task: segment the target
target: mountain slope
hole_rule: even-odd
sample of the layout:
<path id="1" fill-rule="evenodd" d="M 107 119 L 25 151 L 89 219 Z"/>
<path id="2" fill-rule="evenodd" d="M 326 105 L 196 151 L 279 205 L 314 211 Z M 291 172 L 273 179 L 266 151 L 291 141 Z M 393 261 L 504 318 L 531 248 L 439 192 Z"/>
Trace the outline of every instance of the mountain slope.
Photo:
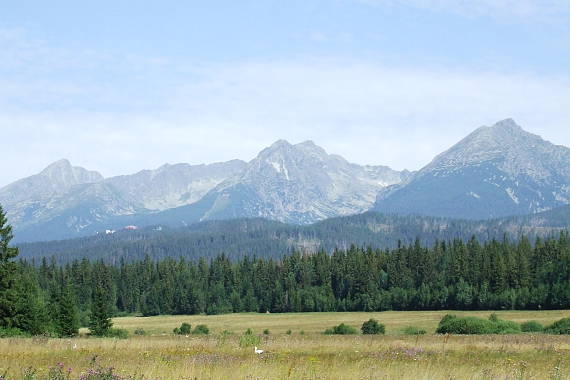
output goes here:
<path id="1" fill-rule="evenodd" d="M 406 179 L 410 173 L 396 171 L 384 166 L 362 166 L 350 163 L 340 156 L 330 155 L 311 141 L 293 145 L 281 139 L 264 150 L 249 163 L 237 160 L 216 164 L 192 166 L 187 164 L 165 165 L 155 170 L 144 170 L 135 174 L 104 179 L 100 176 L 81 178 L 66 160 L 60 172 L 50 169 L 45 172 L 60 174 L 48 177 L 74 178 L 79 176 L 81 180 L 68 181 L 65 186 L 56 186 L 58 191 L 37 195 L 32 177 L 24 180 L 30 190 L 19 189 L 29 200 L 23 203 L 20 198 L 5 204 L 15 229 L 17 241 L 32 241 L 58 239 L 88 235 L 107 229 L 119 229 L 127 225 L 144 226 L 158 224 L 173 226 L 188 225 L 199 221 L 251 217 L 261 217 L 290 223 L 305 224 L 335 216 L 354 214 L 366 211 L 373 205 L 379 190 Z M 13 197 L 14 184 L 0 190 L 0 203 Z"/>
<path id="2" fill-rule="evenodd" d="M 322 248 L 330 252 L 336 248 L 347 249 L 353 244 L 359 246 L 370 246 L 374 248 L 394 248 L 400 240 L 403 244 L 411 244 L 418 237 L 424 245 L 432 245 L 436 240 L 469 239 L 474 235 L 481 241 L 504 238 L 505 234 L 515 239 L 525 234 L 533 241 L 533 237 L 552 235 L 570 227 L 570 219 L 561 219 L 559 215 L 569 212 L 568 207 L 558 210 L 554 210 L 531 216 L 523 216 L 484 221 L 457 220 L 445 218 L 378 214 L 373 212 L 343 217 L 332 218 L 309 225 L 302 226 L 282 223 L 259 218 L 210 221 L 198 223 L 187 227 L 173 229 L 152 227 L 135 231 L 119 231 L 111 235 L 100 235 L 70 240 L 20 244 L 21 258 L 36 259 L 54 256 L 62 263 L 85 257 L 117 263 L 121 260 L 141 260 L 148 254 L 151 258 L 182 257 L 193 260 L 203 257 L 212 257 L 224 251 L 231 259 L 248 255 L 262 257 L 279 257 L 295 249 L 304 252 L 314 252 Z"/>
<path id="3" fill-rule="evenodd" d="M 69 191 L 75 186 L 93 183 L 97 183 L 103 181 L 103 176 L 97 172 L 93 171 L 89 171 L 80 167 L 75 167 L 67 160 L 60 160 L 48 166 L 41 172 L 35 175 L 19 180 L 0 189 L 0 201 L 7 213 L 9 219 L 12 224 L 16 226 L 26 225 L 30 220 L 37 217 L 41 218 L 45 214 L 45 210 L 53 200 L 58 198 Z"/>
<path id="4" fill-rule="evenodd" d="M 304 224 L 334 216 L 353 214 L 365 211 L 371 207 L 379 190 L 389 185 L 401 182 L 407 176 L 406 172 L 401 173 L 382 166 L 361 166 L 350 163 L 340 156 L 330 155 L 310 141 L 293 145 L 281 139 L 262 152 L 249 163 L 241 175 L 234 177 L 223 182 L 211 191 L 201 200 L 195 204 L 186 208 L 188 215 L 197 215 L 195 211 L 200 208 L 198 220 L 208 220 L 244 217 L 262 217 L 284 222 Z M 183 210 L 170 210 L 165 214 L 179 213 L 183 215 Z"/>
<path id="5" fill-rule="evenodd" d="M 511 119 L 507 119 L 489 127 L 481 127 L 447 151 L 439 155 L 429 164 L 404 183 L 381 191 L 374 207 L 376 211 L 480 219 L 534 213 L 565 205 L 570 203 L 570 149 L 552 144 L 535 135 L 526 132 Z"/>
<path id="6" fill-rule="evenodd" d="M 27 241 L 51 239 L 59 239 L 92 234 L 110 227 L 125 226 L 135 217 L 143 216 L 153 212 L 192 203 L 199 199 L 208 191 L 224 180 L 241 171 L 245 166 L 245 162 L 236 160 L 208 165 L 165 165 L 155 170 L 146 170 L 135 174 L 104 179 L 99 173 L 72 166 L 67 160 L 61 160 L 49 166 L 39 174 L 23 179 L 0 189 L 0 202 L 7 211 L 8 217 L 14 228 L 17 241 Z"/>

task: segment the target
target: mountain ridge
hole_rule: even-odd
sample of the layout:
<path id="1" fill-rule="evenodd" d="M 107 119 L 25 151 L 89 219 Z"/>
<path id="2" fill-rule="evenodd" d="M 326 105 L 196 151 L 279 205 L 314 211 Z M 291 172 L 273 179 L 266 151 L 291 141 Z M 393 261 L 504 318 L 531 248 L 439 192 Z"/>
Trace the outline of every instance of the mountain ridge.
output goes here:
<path id="1" fill-rule="evenodd" d="M 385 166 L 351 164 L 339 155 L 330 154 L 310 140 L 293 145 L 285 140 L 279 140 L 263 150 L 249 162 L 234 160 L 206 165 L 166 164 L 154 170 L 143 170 L 133 174 L 104 178 L 100 175 L 65 188 L 60 192 L 40 197 L 28 192 L 27 199 L 11 202 L 9 197 L 1 195 L 3 190 L 10 186 L 0 189 L 0 203 L 4 203 L 10 219 L 14 224 L 17 240 L 40 240 L 45 238 L 58 239 L 91 234 L 104 229 L 116 229 L 129 224 L 146 225 L 159 222 L 177 225 L 185 225 L 204 220 L 246 217 L 266 217 L 284 221 L 303 224 L 333 216 L 352 214 L 365 211 L 373 205 L 378 190 L 390 184 L 399 182 L 410 173 L 395 171 Z M 74 179 L 73 171 L 90 172 L 81 168 L 73 168 L 68 160 L 60 160 L 50 165 L 39 174 L 47 181 L 70 177 Z M 34 176 L 20 180 L 24 183 Z"/>
<path id="2" fill-rule="evenodd" d="M 373 209 L 382 212 L 394 212 L 451 217 L 465 217 L 471 219 L 481 219 L 540 212 L 570 203 L 570 148 L 550 143 L 539 136 L 525 131 L 511 119 L 507 119 L 488 127 L 480 127 L 446 151 L 438 155 L 427 165 L 412 176 L 408 181 L 381 191 Z"/>
<path id="3" fill-rule="evenodd" d="M 14 227 L 17 241 L 59 239 L 92 234 L 105 229 L 116 230 L 128 225 L 145 226 L 158 224 L 175 227 L 208 220 L 242 218 L 266 218 L 288 223 L 303 225 L 334 217 L 358 214 L 370 210 L 391 214 L 418 215 L 477 220 L 537 213 L 570 204 L 570 148 L 553 144 L 532 133 L 527 132 L 512 119 L 506 119 L 489 126 L 480 127 L 436 157 L 418 172 L 396 171 L 386 166 L 353 164 L 337 154 L 331 154 L 310 140 L 292 144 L 285 140 L 278 140 L 262 150 L 249 162 L 234 160 L 204 165 L 166 164 L 152 170 L 143 170 L 133 174 L 104 178 L 99 173 L 72 166 L 68 160 L 58 160 L 36 175 L 20 180 L 0 189 L 0 199 Z"/>

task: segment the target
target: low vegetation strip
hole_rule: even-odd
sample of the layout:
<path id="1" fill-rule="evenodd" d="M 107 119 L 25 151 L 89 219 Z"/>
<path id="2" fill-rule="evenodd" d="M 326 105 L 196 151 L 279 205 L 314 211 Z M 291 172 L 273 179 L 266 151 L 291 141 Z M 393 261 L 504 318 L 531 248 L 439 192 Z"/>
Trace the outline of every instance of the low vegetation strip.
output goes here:
<path id="1" fill-rule="evenodd" d="M 255 332 L 262 354 L 256 354 L 253 346 L 239 344 L 243 334 L 227 334 L 179 336 L 146 336 L 119 340 L 107 338 L 37 339 L 0 339 L 0 372 L 6 380 L 59 380 L 67 378 L 49 378 L 50 368 L 62 363 L 66 375 L 70 367 L 69 380 L 78 380 L 90 370 L 105 371 L 112 367 L 113 377 L 90 377 L 89 380 L 148 379 L 334 379 L 454 379 L 567 379 L 570 372 L 570 335 L 492 335 L 470 336 L 425 335 L 409 336 L 398 335 L 370 336 L 304 334 L 295 331 L 290 335 L 283 334 L 266 336 Z M 26 371 L 34 376 L 23 377 Z"/>

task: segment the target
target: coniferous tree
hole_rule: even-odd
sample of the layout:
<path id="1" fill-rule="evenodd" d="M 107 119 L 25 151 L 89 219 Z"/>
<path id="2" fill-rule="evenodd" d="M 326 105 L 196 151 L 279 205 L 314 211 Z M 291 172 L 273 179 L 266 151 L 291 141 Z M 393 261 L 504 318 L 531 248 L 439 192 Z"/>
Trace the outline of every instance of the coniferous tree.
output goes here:
<path id="1" fill-rule="evenodd" d="M 68 283 L 63 288 L 61 293 L 58 298 L 57 307 L 57 314 L 55 317 L 56 330 L 59 336 L 64 337 L 70 337 L 77 336 L 79 332 L 79 316 L 74 295 L 73 294 L 70 284 Z"/>
<path id="2" fill-rule="evenodd" d="M 17 309 L 18 297 L 15 280 L 16 278 L 17 265 L 13 260 L 18 254 L 18 249 L 8 246 L 13 237 L 12 232 L 12 228 L 7 222 L 6 216 L 0 204 L 0 328 L 9 328 L 14 327 L 17 323 Z"/>
<path id="3" fill-rule="evenodd" d="M 108 294 L 102 284 L 97 284 L 94 290 L 89 324 L 90 334 L 96 336 L 106 336 L 112 326 L 111 315 L 108 298 Z"/>

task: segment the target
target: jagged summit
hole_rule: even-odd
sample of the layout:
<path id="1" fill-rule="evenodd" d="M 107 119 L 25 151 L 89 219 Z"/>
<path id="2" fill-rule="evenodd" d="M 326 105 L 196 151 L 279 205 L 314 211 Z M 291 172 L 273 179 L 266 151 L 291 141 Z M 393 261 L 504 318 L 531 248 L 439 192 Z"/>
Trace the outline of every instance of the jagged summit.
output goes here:
<path id="1" fill-rule="evenodd" d="M 69 160 L 64 158 L 63 158 L 52 163 L 45 168 L 40 174 L 47 174 L 51 172 L 56 170 L 60 170 L 69 168 L 73 168 Z"/>
<path id="2" fill-rule="evenodd" d="M 516 123 L 514 119 L 510 118 L 505 119 L 497 122 L 492 126 L 489 128 L 502 129 L 509 129 L 522 130 L 522 127 Z"/>
<path id="3" fill-rule="evenodd" d="M 202 203 L 198 206 L 206 210 L 199 219 L 221 219 L 239 216 L 262 217 L 289 222 L 306 224 L 332 216 L 345 215 L 365 211 L 371 207 L 378 191 L 387 185 L 402 182 L 399 173 L 388 168 L 366 167 L 350 163 L 340 156 L 330 155 L 322 148 L 310 140 L 293 145 L 284 140 L 280 140 L 264 150 L 248 164 L 243 173 L 224 182 L 207 195 L 209 204 Z"/>
<path id="4" fill-rule="evenodd" d="M 80 167 L 75 167 L 66 159 L 61 159 L 56 161 L 48 166 L 38 174 L 48 178 L 55 183 L 55 184 L 64 188 L 80 184 L 99 182 L 105 178 L 99 173 L 95 171 L 90 171 Z"/>
<path id="5" fill-rule="evenodd" d="M 376 206 L 377 210 L 384 211 L 427 214 L 431 215 L 476 218 L 486 218 L 538 212 L 570 203 L 570 149 L 562 146 L 556 146 L 537 135 L 527 132 L 512 119 L 505 119 L 491 126 L 480 127 L 448 150 L 435 157 L 433 161 L 417 173 L 404 185 L 380 194 Z"/>
<path id="6" fill-rule="evenodd" d="M 529 170 L 538 175 L 546 175 L 544 163 L 538 156 L 551 154 L 558 150 L 556 146 L 538 136 L 524 130 L 511 119 L 506 119 L 491 126 L 480 127 L 448 150 L 439 155 L 428 165 L 419 172 L 420 176 L 428 172 L 436 171 L 442 173 L 457 171 L 467 166 L 478 165 L 490 162 L 494 162 L 506 171 L 512 174 L 521 173 Z"/>

